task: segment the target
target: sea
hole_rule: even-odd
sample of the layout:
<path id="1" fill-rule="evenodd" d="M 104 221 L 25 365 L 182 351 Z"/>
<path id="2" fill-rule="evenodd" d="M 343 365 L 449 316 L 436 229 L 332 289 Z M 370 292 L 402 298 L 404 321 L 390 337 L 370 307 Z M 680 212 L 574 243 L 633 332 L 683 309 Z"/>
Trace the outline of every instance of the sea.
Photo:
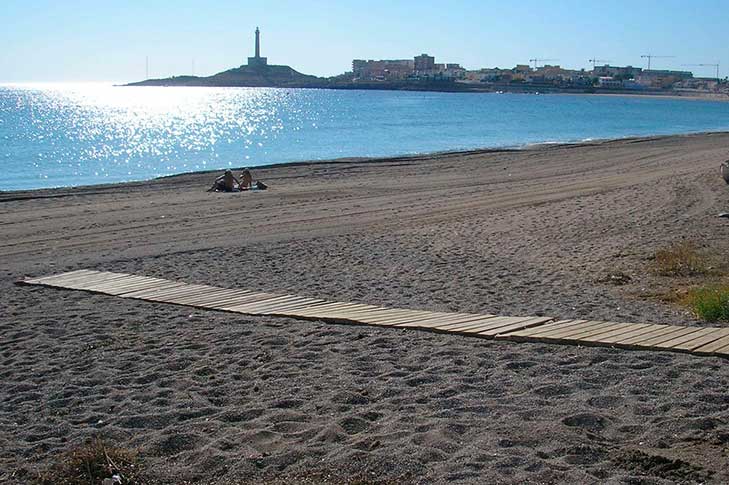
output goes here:
<path id="1" fill-rule="evenodd" d="M 621 96 L 459 93 L 255 88 L 146 87 L 119 87 L 109 84 L 0 85 L 0 191 L 85 185 L 146 180 L 162 176 L 197 171 L 347 157 L 381 157 L 444 151 L 508 147 L 516 148 L 543 143 L 566 143 L 635 136 L 729 130 L 729 102 Z"/>

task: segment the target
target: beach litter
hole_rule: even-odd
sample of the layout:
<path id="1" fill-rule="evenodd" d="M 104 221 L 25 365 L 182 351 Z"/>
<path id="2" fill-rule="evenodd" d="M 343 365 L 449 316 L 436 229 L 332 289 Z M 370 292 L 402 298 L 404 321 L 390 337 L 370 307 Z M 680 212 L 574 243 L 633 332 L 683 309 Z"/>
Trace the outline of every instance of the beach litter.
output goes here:
<path id="1" fill-rule="evenodd" d="M 122 480 L 120 475 L 118 474 L 114 474 L 111 478 L 107 478 L 103 480 L 102 484 L 105 485 L 120 485 L 122 484 Z"/>

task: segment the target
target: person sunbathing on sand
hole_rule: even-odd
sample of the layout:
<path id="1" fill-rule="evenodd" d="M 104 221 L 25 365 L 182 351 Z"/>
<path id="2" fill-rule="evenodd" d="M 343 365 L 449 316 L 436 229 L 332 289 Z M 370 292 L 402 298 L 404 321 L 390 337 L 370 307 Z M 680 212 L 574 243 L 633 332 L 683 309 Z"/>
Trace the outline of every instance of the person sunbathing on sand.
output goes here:
<path id="1" fill-rule="evenodd" d="M 240 188 L 241 190 L 250 189 L 252 188 L 252 176 L 250 172 L 247 168 L 244 168 L 240 175 Z"/>
<path id="2" fill-rule="evenodd" d="M 213 185 L 208 191 L 219 191 L 232 192 L 240 189 L 240 182 L 234 176 L 231 170 L 226 170 L 225 173 L 217 178 L 216 179 Z"/>

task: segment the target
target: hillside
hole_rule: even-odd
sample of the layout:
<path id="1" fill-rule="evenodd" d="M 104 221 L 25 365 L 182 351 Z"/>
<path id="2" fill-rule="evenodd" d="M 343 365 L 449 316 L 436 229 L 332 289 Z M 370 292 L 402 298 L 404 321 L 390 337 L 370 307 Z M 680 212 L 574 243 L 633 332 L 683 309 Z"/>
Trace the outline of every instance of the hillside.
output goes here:
<path id="1" fill-rule="evenodd" d="M 324 87 L 327 83 L 326 79 L 301 73 L 288 66 L 278 65 L 249 66 L 246 65 L 221 72 L 209 77 L 185 76 L 178 76 L 161 79 L 152 79 L 128 84 L 128 86 L 200 86 L 223 87 Z"/>

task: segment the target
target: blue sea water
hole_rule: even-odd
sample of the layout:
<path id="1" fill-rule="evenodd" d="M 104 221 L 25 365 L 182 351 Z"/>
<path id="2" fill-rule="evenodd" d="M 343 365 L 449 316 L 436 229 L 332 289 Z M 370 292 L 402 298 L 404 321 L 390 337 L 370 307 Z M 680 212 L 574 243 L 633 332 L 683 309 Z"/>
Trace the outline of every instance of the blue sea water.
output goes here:
<path id="1" fill-rule="evenodd" d="M 252 88 L 197 88 L 119 87 L 87 84 L 83 85 L 0 85 L 0 190 L 83 185 L 149 179 L 159 176 L 201 170 L 355 156 L 382 156 L 492 147 L 522 146 L 535 143 L 572 142 L 588 139 L 729 130 L 729 103 L 706 101 L 653 98 L 553 95 L 356 91 Z"/>

